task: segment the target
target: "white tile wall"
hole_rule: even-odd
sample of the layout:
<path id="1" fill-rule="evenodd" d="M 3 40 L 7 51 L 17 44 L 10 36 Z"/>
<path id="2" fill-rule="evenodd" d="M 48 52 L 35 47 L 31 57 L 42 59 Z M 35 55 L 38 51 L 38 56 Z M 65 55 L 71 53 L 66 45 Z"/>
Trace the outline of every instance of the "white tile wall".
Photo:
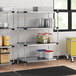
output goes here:
<path id="1" fill-rule="evenodd" d="M 52 0 L 0 0 L 0 6 L 3 7 L 18 7 L 22 8 L 23 6 L 23 8 L 27 6 L 31 6 L 29 7 L 34 6 L 49 6 L 53 5 L 52 2 Z"/>

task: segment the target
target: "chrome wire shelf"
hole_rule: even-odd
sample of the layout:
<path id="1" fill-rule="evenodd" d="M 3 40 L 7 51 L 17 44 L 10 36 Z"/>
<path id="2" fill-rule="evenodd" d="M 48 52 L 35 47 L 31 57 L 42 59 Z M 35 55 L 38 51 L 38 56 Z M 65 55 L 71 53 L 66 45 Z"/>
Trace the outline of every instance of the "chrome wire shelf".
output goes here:
<path id="1" fill-rule="evenodd" d="M 24 57 L 18 59 L 22 62 L 26 62 L 28 63 L 35 62 L 41 62 L 50 61 L 57 60 L 57 58 L 56 57 L 50 58 L 52 59 L 40 58 L 36 56 L 32 56 L 34 57 L 28 57 L 24 58 Z"/>
<path id="2" fill-rule="evenodd" d="M 3 48 L 11 48 L 13 46 L 11 45 L 9 46 L 0 46 L 1 50 Z"/>
<path id="3" fill-rule="evenodd" d="M 53 28 L 51 27 L 17 27 L 17 29 L 21 29 L 24 30 L 22 29 L 27 30 L 51 30 L 49 29 L 53 30 Z"/>
<path id="4" fill-rule="evenodd" d="M 11 60 L 9 63 L 6 63 L 0 64 L 0 66 L 7 66 L 12 64 Z"/>
<path id="5" fill-rule="evenodd" d="M 57 43 L 58 42 L 54 42 L 43 44 L 38 43 L 34 42 L 19 42 L 17 43 L 25 46 L 42 46 L 46 45 L 44 46 L 49 45 L 56 45 Z"/>

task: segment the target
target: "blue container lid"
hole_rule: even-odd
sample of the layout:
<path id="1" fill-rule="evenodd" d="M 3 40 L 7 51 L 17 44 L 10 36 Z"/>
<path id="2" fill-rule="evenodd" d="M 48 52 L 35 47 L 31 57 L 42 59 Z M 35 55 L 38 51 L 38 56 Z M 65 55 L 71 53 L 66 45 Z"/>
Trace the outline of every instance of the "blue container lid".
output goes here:
<path id="1" fill-rule="evenodd" d="M 37 50 L 39 52 L 43 52 L 47 50 L 45 49 L 41 49 Z"/>

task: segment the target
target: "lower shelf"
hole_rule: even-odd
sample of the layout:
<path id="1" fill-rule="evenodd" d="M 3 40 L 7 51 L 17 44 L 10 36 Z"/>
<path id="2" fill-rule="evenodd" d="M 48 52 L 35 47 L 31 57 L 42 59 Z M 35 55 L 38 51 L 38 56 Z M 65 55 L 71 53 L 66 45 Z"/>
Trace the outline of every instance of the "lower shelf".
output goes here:
<path id="1" fill-rule="evenodd" d="M 8 63 L 0 64 L 0 66 L 4 66 L 11 65 L 13 63 L 12 62 Z"/>
<path id="2" fill-rule="evenodd" d="M 0 46 L 1 50 L 3 48 L 11 48 L 13 46 L 9 45 L 11 46 Z"/>
<path id="3" fill-rule="evenodd" d="M 29 63 L 34 62 L 43 62 L 48 61 L 57 60 L 57 58 L 55 58 L 55 57 L 51 59 L 47 59 L 43 58 L 42 59 L 38 57 L 28 57 L 26 58 L 21 58 L 19 59 L 20 61 Z"/>

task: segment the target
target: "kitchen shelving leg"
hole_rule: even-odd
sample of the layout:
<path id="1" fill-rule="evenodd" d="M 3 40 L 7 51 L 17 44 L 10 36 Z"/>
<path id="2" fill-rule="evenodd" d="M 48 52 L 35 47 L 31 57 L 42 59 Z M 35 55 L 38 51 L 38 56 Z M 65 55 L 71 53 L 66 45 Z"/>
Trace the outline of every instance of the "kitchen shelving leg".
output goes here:
<path id="1" fill-rule="evenodd" d="M 17 46 L 17 64 L 19 64 L 19 58 L 18 58 L 18 55 L 19 53 L 18 54 L 19 46 Z M 19 26 L 19 16 L 17 11 L 17 28 Z M 17 30 L 17 42 L 18 42 L 18 30 Z M 17 10 L 18 11 L 18 10 Z"/>
<path id="2" fill-rule="evenodd" d="M 25 50 L 26 46 L 24 44 L 24 58 L 26 61 L 26 48 Z M 26 25 L 26 16 L 24 12 L 24 28 Z M 24 69 L 26 69 L 27 65 L 26 67 L 26 63 L 24 63 Z M 25 38 L 25 30 L 24 33 L 24 41 L 26 41 Z M 24 10 L 25 12 L 25 9 Z"/>
<path id="3" fill-rule="evenodd" d="M 15 66 L 16 65 L 12 64 L 12 69 L 13 73 L 15 70 Z"/>
<path id="4" fill-rule="evenodd" d="M 68 39 L 66 37 L 66 59 L 68 60 L 69 59 L 68 52 L 68 47 L 67 44 L 68 46 L 67 41 Z"/>
<path id="5" fill-rule="evenodd" d="M 12 53 L 12 61 L 11 65 L 11 69 L 13 72 L 15 68 L 14 67 L 14 52 L 13 47 L 14 49 L 13 45 L 11 49 Z"/>
<path id="6" fill-rule="evenodd" d="M 58 52 L 57 61 L 57 67 L 59 64 L 59 10 L 57 10 L 57 28 L 56 26 L 57 32 L 57 48 Z"/>
<path id="7" fill-rule="evenodd" d="M 71 57 L 71 62 L 74 62 L 74 57 Z"/>
<path id="8" fill-rule="evenodd" d="M 17 57 L 17 64 L 19 64 L 19 59 Z"/>
<path id="9" fill-rule="evenodd" d="M 67 61 L 69 58 L 69 56 L 67 54 L 66 57 Z"/>
<path id="10" fill-rule="evenodd" d="M 26 69 L 26 63 L 24 63 L 24 69 Z"/>
<path id="11" fill-rule="evenodd" d="M 15 66 L 14 63 L 15 65 L 14 58 L 14 49 L 13 51 L 14 45 L 12 49 L 13 53 L 13 62 L 12 66 L 13 64 L 12 68 L 13 72 L 15 70 Z"/>
<path id="12" fill-rule="evenodd" d="M 26 59 L 26 51 L 25 53 L 26 50 L 24 45 L 24 62 Z M 24 64 L 24 69 L 26 69 L 26 61 Z"/>
<path id="13" fill-rule="evenodd" d="M 18 56 L 19 52 L 18 54 L 19 50 L 18 52 L 19 49 L 19 46 L 17 46 L 17 64 L 19 64 L 19 57 L 18 59 L 19 55 Z"/>

